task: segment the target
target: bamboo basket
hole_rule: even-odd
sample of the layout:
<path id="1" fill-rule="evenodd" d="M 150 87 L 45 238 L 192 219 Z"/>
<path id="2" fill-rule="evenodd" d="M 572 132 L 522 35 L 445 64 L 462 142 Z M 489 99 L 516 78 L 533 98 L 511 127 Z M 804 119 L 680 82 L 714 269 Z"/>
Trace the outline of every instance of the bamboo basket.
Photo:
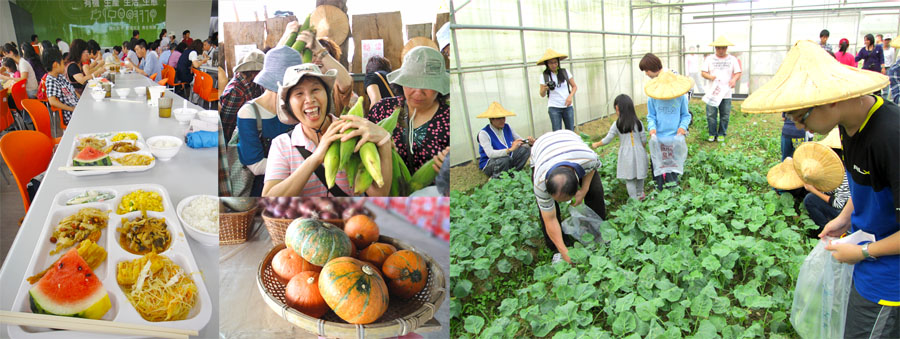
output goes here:
<path id="1" fill-rule="evenodd" d="M 405 242 L 382 235 L 378 242 L 390 244 L 401 250 L 413 250 L 426 260 L 428 269 L 428 280 L 424 289 L 407 301 L 391 294 L 387 311 L 375 322 L 363 325 L 349 324 L 340 318 L 331 310 L 320 319 L 314 318 L 285 305 L 285 284 L 280 281 L 272 269 L 271 261 L 278 252 L 286 246 L 282 243 L 277 245 L 268 253 L 259 266 L 257 280 L 259 291 L 268 306 L 285 320 L 313 334 L 324 337 L 361 338 L 380 338 L 406 335 L 414 331 L 421 333 L 436 331 L 441 328 L 441 324 L 433 319 L 439 307 L 446 297 L 446 274 L 431 256 L 416 249 Z"/>
<path id="2" fill-rule="evenodd" d="M 248 238 L 253 227 L 255 215 L 258 211 L 258 205 L 249 210 L 244 212 L 224 213 L 220 213 L 219 245 L 232 245 L 244 243 Z"/>

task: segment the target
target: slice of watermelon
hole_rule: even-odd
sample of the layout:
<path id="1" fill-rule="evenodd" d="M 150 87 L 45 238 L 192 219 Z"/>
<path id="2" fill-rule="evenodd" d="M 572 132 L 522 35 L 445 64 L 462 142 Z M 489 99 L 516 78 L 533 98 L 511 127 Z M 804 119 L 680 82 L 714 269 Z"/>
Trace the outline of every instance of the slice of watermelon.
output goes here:
<path id="1" fill-rule="evenodd" d="M 112 306 L 105 288 L 89 266 L 78 254 L 77 249 L 72 248 L 58 260 L 52 268 L 29 290 L 31 311 L 37 313 L 96 319 L 102 318 Z"/>
<path id="2" fill-rule="evenodd" d="M 86 146 L 74 157 L 73 162 L 73 166 L 112 166 L 112 161 L 109 156 L 105 153 L 94 148 L 90 146 Z"/>

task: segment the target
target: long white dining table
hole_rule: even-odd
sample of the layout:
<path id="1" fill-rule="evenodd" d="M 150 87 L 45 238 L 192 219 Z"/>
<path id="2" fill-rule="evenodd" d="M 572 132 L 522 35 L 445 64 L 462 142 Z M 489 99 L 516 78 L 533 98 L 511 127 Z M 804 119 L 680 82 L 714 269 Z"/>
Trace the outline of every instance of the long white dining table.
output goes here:
<path id="1" fill-rule="evenodd" d="M 171 206 L 176 206 L 183 198 L 200 194 L 218 196 L 217 173 L 217 147 L 193 149 L 183 145 L 175 157 L 168 161 L 158 161 L 154 167 L 142 172 L 124 172 L 86 176 L 74 176 L 58 168 L 72 164 L 69 155 L 76 134 L 137 130 L 146 138 L 158 135 L 169 135 L 183 138 L 188 125 L 181 125 L 173 118 L 159 118 L 157 108 L 148 105 L 146 97 L 138 97 L 134 90 L 121 102 L 113 92 L 113 98 L 95 102 L 87 90 L 78 103 L 30 208 L 0 269 L 0 309 L 18 311 L 21 305 L 13 305 L 19 288 L 26 277 L 29 262 L 38 244 L 54 198 L 61 191 L 72 188 L 87 188 L 112 185 L 155 184 L 165 187 L 171 198 Z M 218 265 L 219 251 L 218 246 L 205 246 L 188 236 L 188 242 L 211 298 L 213 312 L 209 321 L 198 334 L 203 338 L 219 337 L 219 313 L 218 308 L 219 284 Z M 114 88 L 129 88 L 154 85 L 148 78 L 135 74 L 119 74 Z M 184 99 L 167 90 L 165 96 L 174 98 L 173 108 L 182 107 Z M 7 324 L 0 324 L 0 337 L 9 337 Z M 188 107 L 203 110 L 198 106 L 187 103 Z M 21 203 L 7 200 L 3 203 Z M 98 334 L 95 338 L 106 337 Z"/>

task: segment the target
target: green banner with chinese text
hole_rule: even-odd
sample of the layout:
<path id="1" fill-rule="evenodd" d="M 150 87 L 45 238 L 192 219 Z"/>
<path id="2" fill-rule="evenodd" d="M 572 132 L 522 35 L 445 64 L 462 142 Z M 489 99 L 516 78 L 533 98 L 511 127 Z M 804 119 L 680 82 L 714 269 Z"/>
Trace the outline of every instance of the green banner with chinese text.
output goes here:
<path id="1" fill-rule="evenodd" d="M 140 30 L 140 37 L 150 42 L 158 39 L 161 29 L 165 27 L 166 13 L 166 0 L 18 0 L 16 4 L 32 14 L 35 34 L 39 35 L 39 40 L 48 40 L 55 43 L 57 37 L 69 42 L 77 38 L 85 40 L 95 39 L 101 46 L 116 46 L 131 38 L 133 29 Z"/>

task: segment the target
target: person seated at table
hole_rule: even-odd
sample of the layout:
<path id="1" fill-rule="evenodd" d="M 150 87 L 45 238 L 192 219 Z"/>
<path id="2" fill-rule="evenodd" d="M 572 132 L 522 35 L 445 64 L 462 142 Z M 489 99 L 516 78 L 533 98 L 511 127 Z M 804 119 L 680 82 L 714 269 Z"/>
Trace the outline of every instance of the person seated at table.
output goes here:
<path id="1" fill-rule="evenodd" d="M 176 44 L 166 64 L 174 68 L 177 66 L 178 61 L 183 53 L 187 48 L 187 44 L 183 42 Z"/>
<path id="2" fill-rule="evenodd" d="M 191 68 L 199 67 L 202 61 L 198 56 L 198 51 L 201 51 L 203 47 L 202 42 L 198 40 L 194 40 L 188 48 L 184 50 L 179 58 L 175 67 L 176 75 L 176 82 L 184 83 L 185 85 L 181 87 L 182 92 L 178 94 L 186 98 L 190 97 L 189 85 L 193 82 L 194 76 Z"/>
<path id="3" fill-rule="evenodd" d="M 105 71 L 106 73 L 105 63 L 102 58 L 101 49 L 97 41 L 92 39 L 87 42 L 88 47 L 88 51 L 90 55 L 90 59 L 89 63 L 84 64 L 83 70 L 85 74 L 93 75 L 91 76 L 96 77 L 100 77 Z"/>
<path id="4" fill-rule="evenodd" d="M 124 40 L 121 46 L 122 50 L 122 51 L 119 57 L 121 62 L 124 63 L 127 57 L 127 55 L 129 51 L 129 40 Z"/>
<path id="5" fill-rule="evenodd" d="M 133 40 L 128 43 L 126 57 L 125 59 L 127 67 L 129 62 L 133 65 L 139 65 L 140 63 L 139 57 L 136 52 L 135 49 L 136 43 L 137 45 L 138 40 Z"/>
<path id="6" fill-rule="evenodd" d="M 386 77 L 392 71 L 392 67 L 390 61 L 380 56 L 372 56 L 368 61 L 366 68 L 366 74 L 364 82 L 364 87 L 370 102 L 369 110 L 383 98 L 392 97 L 396 96 L 402 91 L 399 86 L 389 84 Z"/>
<path id="7" fill-rule="evenodd" d="M 216 47 L 217 43 L 214 37 L 210 36 L 211 37 L 203 41 L 203 54 L 206 59 L 206 63 L 210 63 L 217 58 L 217 49 Z"/>
<path id="8" fill-rule="evenodd" d="M 171 56 L 175 49 L 176 44 L 170 44 L 172 43 L 168 44 L 161 44 L 160 47 L 161 53 L 159 54 L 160 56 L 160 62 L 162 68 L 162 65 L 167 65 Z"/>
<path id="9" fill-rule="evenodd" d="M 333 91 L 335 108 L 334 112 L 338 113 L 342 112 L 345 107 L 349 107 L 350 103 L 355 103 L 357 98 L 352 91 L 353 80 L 349 73 L 338 60 L 342 52 L 339 46 L 331 40 L 326 38 L 315 39 L 315 34 L 308 31 L 304 31 L 298 35 L 297 40 L 306 42 L 306 46 L 313 54 L 312 63 L 316 64 L 324 72 L 334 69 L 337 73 Z"/>
<path id="10" fill-rule="evenodd" d="M 42 56 L 42 62 L 44 66 L 48 71 L 45 82 L 49 104 L 53 107 L 62 110 L 62 117 L 64 126 L 68 124 L 80 96 L 71 82 L 67 80 L 65 63 L 59 50 L 55 48 L 50 48 L 45 50 Z M 72 43 L 73 53 L 75 50 L 77 40 L 84 44 L 83 40 L 77 39 Z"/>
<path id="11" fill-rule="evenodd" d="M 243 56 L 233 70 L 234 75 L 228 82 L 220 96 L 220 119 L 222 123 L 225 140 L 231 140 L 233 132 L 237 124 L 237 117 L 239 109 L 248 101 L 262 95 L 264 91 L 264 87 L 254 81 L 257 76 L 264 67 L 264 62 L 265 56 L 262 51 L 255 49 Z M 277 91 L 277 82 L 270 82 L 270 87 Z M 220 71 L 219 76 L 225 75 L 225 71 Z M 274 111 L 274 105 L 270 108 Z M 220 84 L 225 82 L 221 80 Z"/>
<path id="12" fill-rule="evenodd" d="M 90 61 L 87 42 L 81 39 L 74 39 L 70 46 L 70 52 L 66 61 L 65 71 L 69 82 L 70 82 L 78 94 L 79 96 L 83 92 L 86 82 L 91 79 L 90 75 L 85 74 L 82 68 L 82 63 Z M 48 65 L 44 62 L 45 67 Z"/>
<path id="13" fill-rule="evenodd" d="M 38 87 L 38 83 L 35 72 L 30 64 L 26 59 L 21 57 L 18 50 L 11 44 L 5 44 L 3 51 L 3 56 L 7 58 L 11 59 L 15 62 L 19 75 L 12 77 L 4 76 L 0 75 L 0 79 L 4 81 L 12 80 L 12 81 L 17 82 L 26 79 L 26 92 L 29 98 L 36 98 Z"/>
<path id="14" fill-rule="evenodd" d="M 337 71 L 333 70 L 323 74 L 317 65 L 310 63 L 287 68 L 278 90 L 277 116 L 282 123 L 296 126 L 292 132 L 280 135 L 273 140 L 268 156 L 263 192 L 263 196 L 339 196 L 352 194 L 345 170 L 339 170 L 335 178 L 334 185 L 330 190 L 326 185 L 326 179 L 315 173 L 325 173 L 321 168 L 328 148 L 332 143 L 360 136 L 357 148 L 366 142 L 375 142 L 380 158 L 384 185 L 372 184 L 366 192 L 369 196 L 387 196 L 390 192 L 392 173 L 392 145 L 387 131 L 371 122 L 359 117 L 345 115 L 339 118 L 333 115 L 332 91 Z M 356 128 L 353 132 L 346 134 L 341 132 L 348 128 Z M 257 83 L 263 76 L 262 72 L 257 78 Z"/>
<path id="15" fill-rule="evenodd" d="M 420 46 L 412 49 L 406 54 L 402 67 L 388 74 L 387 78 L 389 82 L 401 86 L 402 90 L 396 97 L 384 98 L 380 101 L 367 113 L 366 118 L 374 122 L 387 118 L 398 106 L 403 109 L 392 136 L 398 152 L 410 172 L 414 172 L 428 161 L 434 159 L 436 171 L 441 166 L 449 144 L 450 123 L 449 90 L 449 74 L 445 71 L 443 57 L 435 48 Z"/>
<path id="16" fill-rule="evenodd" d="M 492 178 L 498 178 L 500 174 L 512 169 L 517 171 L 523 169 L 531 154 L 531 145 L 534 141 L 534 137 L 523 138 L 513 131 L 506 121 L 506 116 L 516 116 L 513 112 L 507 111 L 497 102 L 493 102 L 486 111 L 475 118 L 489 118 L 489 123 L 478 133 L 476 139 L 479 145 L 479 168 L 486 175 Z"/>
<path id="17" fill-rule="evenodd" d="M 136 53 L 141 60 L 139 66 L 129 65 L 135 72 L 148 77 L 152 75 L 156 76 L 150 79 L 155 82 L 159 81 L 161 78 L 161 64 L 155 50 L 157 46 L 151 45 L 148 50 L 146 41 L 144 39 L 140 39 L 135 45 L 135 49 Z"/>
<path id="18" fill-rule="evenodd" d="M 121 65 L 121 57 L 120 57 L 122 49 L 121 46 L 113 46 L 112 50 L 107 50 L 110 52 L 104 55 L 104 60 L 106 64 L 115 65 Z"/>
<path id="19" fill-rule="evenodd" d="M 41 79 L 47 73 L 41 62 L 39 55 L 35 53 L 32 49 L 25 49 L 23 55 L 24 53 L 24 58 L 30 65 L 34 71 L 36 79 Z M 49 48 L 54 48 L 53 46 Z"/>

